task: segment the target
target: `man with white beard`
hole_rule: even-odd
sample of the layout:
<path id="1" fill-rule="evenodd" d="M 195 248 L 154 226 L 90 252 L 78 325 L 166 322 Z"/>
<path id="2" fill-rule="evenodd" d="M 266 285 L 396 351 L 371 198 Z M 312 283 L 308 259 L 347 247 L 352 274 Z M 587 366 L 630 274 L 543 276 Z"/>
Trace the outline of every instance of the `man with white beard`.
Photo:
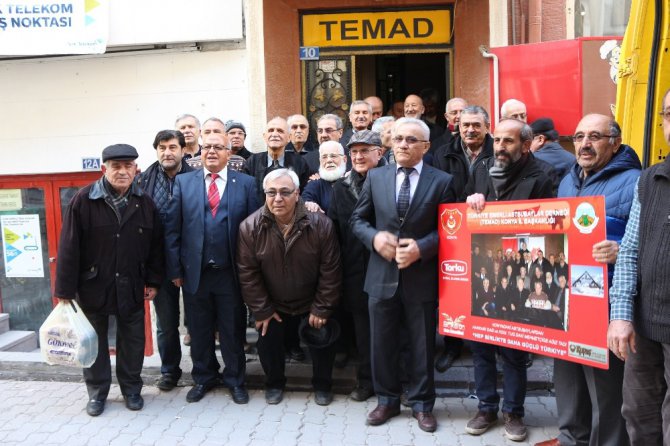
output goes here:
<path id="1" fill-rule="evenodd" d="M 306 207 L 309 211 L 327 213 L 332 195 L 332 187 L 335 181 L 344 176 L 346 169 L 346 157 L 343 146 L 339 142 L 331 141 L 326 141 L 319 146 L 319 158 L 320 162 L 319 173 L 320 178 L 309 182 L 303 192 L 302 197 Z M 370 132 L 368 129 L 362 132 Z"/>

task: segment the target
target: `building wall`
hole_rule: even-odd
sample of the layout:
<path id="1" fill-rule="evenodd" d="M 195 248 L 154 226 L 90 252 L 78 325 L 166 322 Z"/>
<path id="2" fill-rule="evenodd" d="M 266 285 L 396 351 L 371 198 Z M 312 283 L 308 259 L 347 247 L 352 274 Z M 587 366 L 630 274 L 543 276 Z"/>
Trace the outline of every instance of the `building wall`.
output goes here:
<path id="1" fill-rule="evenodd" d="M 301 111 L 300 83 L 301 75 L 301 67 L 298 51 L 300 45 L 299 24 L 299 10 L 374 8 L 421 6 L 453 3 L 437 0 L 412 1 L 408 0 L 392 0 L 383 2 L 367 0 L 265 0 L 263 7 L 264 21 L 266 88 L 268 116 L 280 115 L 285 116 Z M 480 55 L 478 46 L 489 44 L 488 11 L 489 0 L 468 0 L 455 3 L 454 59 L 454 93 L 467 99 L 472 103 L 487 104 L 489 92 L 489 62 Z"/>
<path id="2" fill-rule="evenodd" d="M 222 49 L 210 51 L 142 53 L 0 62 L 0 95 L 3 105 L 0 109 L 0 121 L 4 124 L 0 136 L 0 147 L 5 153 L 0 168 L 0 174 L 42 173 L 81 171 L 81 157 L 98 157 L 106 145 L 122 142 L 134 145 L 140 153 L 139 165 L 145 167 L 156 159 L 152 144 L 156 131 L 174 127 L 175 118 L 181 113 L 191 113 L 203 120 L 211 116 L 245 121 L 248 116 L 248 90 L 246 70 L 236 67 L 246 67 L 245 49 Z"/>

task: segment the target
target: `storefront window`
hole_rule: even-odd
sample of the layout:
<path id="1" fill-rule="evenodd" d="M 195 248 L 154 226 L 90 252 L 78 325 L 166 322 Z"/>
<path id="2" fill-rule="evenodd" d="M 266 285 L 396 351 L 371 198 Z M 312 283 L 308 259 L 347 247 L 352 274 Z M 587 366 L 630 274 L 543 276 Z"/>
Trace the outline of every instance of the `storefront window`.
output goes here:
<path id="1" fill-rule="evenodd" d="M 631 5 L 631 0 L 575 0 L 575 37 L 604 36 L 623 36 L 629 17 Z"/>

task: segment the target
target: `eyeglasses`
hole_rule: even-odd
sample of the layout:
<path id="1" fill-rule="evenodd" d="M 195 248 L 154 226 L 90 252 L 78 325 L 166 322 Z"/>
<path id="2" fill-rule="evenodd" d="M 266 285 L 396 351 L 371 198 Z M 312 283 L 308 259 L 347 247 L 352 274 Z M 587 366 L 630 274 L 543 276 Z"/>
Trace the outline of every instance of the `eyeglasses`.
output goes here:
<path id="1" fill-rule="evenodd" d="M 661 115 L 664 120 L 669 121 L 670 121 L 670 109 L 666 109 L 666 110 L 660 112 L 659 114 Z"/>
<path id="2" fill-rule="evenodd" d="M 583 142 L 585 138 L 592 142 L 596 142 L 604 138 L 608 138 L 615 137 L 614 135 L 602 135 L 598 133 L 592 133 L 588 135 L 582 134 L 581 133 L 574 135 L 572 139 L 576 143 L 581 143 Z"/>
<path id="3" fill-rule="evenodd" d="M 295 124 L 290 126 L 291 130 L 302 129 L 306 129 L 307 127 L 307 125 L 303 124 Z"/>
<path id="4" fill-rule="evenodd" d="M 521 120 L 526 119 L 527 115 L 526 113 L 515 113 L 510 115 L 509 114 L 510 118 L 517 119 Z"/>
<path id="5" fill-rule="evenodd" d="M 404 141 L 406 141 L 408 145 L 412 145 L 417 143 L 420 142 L 429 142 L 426 140 L 421 140 L 415 137 L 410 135 L 405 137 L 401 136 L 396 136 L 392 138 L 392 141 L 397 144 L 401 144 Z"/>
<path id="6" fill-rule="evenodd" d="M 290 189 L 282 189 L 278 191 L 274 189 L 270 189 L 268 190 L 264 190 L 265 195 L 270 198 L 275 198 L 278 193 L 281 197 L 285 198 L 289 197 L 294 193 L 296 189 L 288 190 Z"/>
<path id="7" fill-rule="evenodd" d="M 318 128 L 316 132 L 320 134 L 325 133 L 330 134 L 339 130 L 340 129 L 326 128 Z"/>
<path id="8" fill-rule="evenodd" d="M 323 160 L 329 160 L 327 159 L 335 160 L 345 155 L 337 154 L 336 154 L 330 153 L 332 154 L 324 154 L 320 156 L 320 159 Z"/>
<path id="9" fill-rule="evenodd" d="M 375 148 L 354 149 L 350 149 L 350 157 L 354 157 L 358 155 L 365 156 L 369 155 L 372 151 L 372 150 L 376 150 L 380 149 L 377 147 L 373 147 Z"/>
<path id="10" fill-rule="evenodd" d="M 217 152 L 219 151 L 228 150 L 228 147 L 221 145 L 205 145 L 203 146 L 202 147 L 202 151 L 216 150 Z"/>

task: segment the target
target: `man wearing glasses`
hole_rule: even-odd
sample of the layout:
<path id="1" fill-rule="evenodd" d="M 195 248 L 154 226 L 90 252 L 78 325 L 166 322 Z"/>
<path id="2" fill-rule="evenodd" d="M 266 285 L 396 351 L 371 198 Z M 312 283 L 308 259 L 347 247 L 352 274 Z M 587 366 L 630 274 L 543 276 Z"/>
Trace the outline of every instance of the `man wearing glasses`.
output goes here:
<path id="1" fill-rule="evenodd" d="M 310 181 L 305 188 L 302 197 L 308 210 L 312 212 L 318 212 L 327 213 L 331 202 L 332 190 L 333 185 L 336 180 L 344 176 L 346 169 L 346 158 L 343 147 L 339 142 L 327 141 L 320 146 L 318 151 L 320 155 L 319 179 Z"/>
<path id="2" fill-rule="evenodd" d="M 430 432 L 436 431 L 437 424 L 432 412 L 435 400 L 433 364 L 436 323 L 435 311 L 437 303 L 437 255 L 438 245 L 437 222 L 439 204 L 457 201 L 451 176 L 424 163 L 423 156 L 428 151 L 430 131 L 424 122 L 415 118 L 401 118 L 396 122 L 393 133 L 393 147 L 396 163 L 368 171 L 359 199 L 350 219 L 353 232 L 370 252 L 364 290 L 369 296 L 373 378 L 374 390 L 378 397 L 378 406 L 366 416 L 368 425 L 381 425 L 400 413 L 400 397 L 402 390 L 398 373 L 400 333 L 407 333 L 409 347 L 407 372 L 409 376 L 408 401 L 421 429 Z"/>
<path id="3" fill-rule="evenodd" d="M 235 404 L 246 404 L 249 398 L 245 385 L 245 357 L 243 344 L 246 324 L 235 262 L 238 228 L 241 222 L 258 208 L 256 188 L 252 178 L 227 167 L 230 150 L 225 133 L 213 133 L 205 137 L 202 148 L 203 169 L 176 176 L 172 198 L 169 202 L 166 229 L 167 276 L 176 287 L 182 286 L 186 316 L 191 337 L 192 377 L 196 385 L 186 395 L 187 402 L 197 402 L 221 381 L 227 386 Z M 215 331 L 218 331 L 222 356 L 225 366 L 221 375 L 215 354 Z"/>
<path id="4" fill-rule="evenodd" d="M 650 445 L 670 444 L 670 414 L 668 377 L 670 373 L 670 317 L 667 280 L 670 275 L 667 259 L 668 247 L 668 225 L 670 162 L 667 156 L 664 162 L 657 164 L 642 172 L 636 189 L 629 219 L 616 263 L 613 287 L 610 291 L 611 312 L 608 333 L 608 347 L 620 358 L 625 361 L 623 387 L 623 406 L 622 411 L 631 443 Z M 665 142 L 670 146 L 670 89 L 663 96 L 662 121 Z"/>
<path id="5" fill-rule="evenodd" d="M 593 245 L 593 256 L 595 261 L 608 265 L 608 285 L 611 286 L 619 250 L 634 199 L 635 186 L 640 174 L 641 164 L 637 155 L 631 147 L 621 143 L 621 128 L 610 116 L 589 113 L 580 120 L 573 137 L 577 162 L 561 182 L 558 191 L 558 197 L 605 195 L 607 239 Z M 587 444 L 610 445 L 629 445 L 625 422 L 621 414 L 624 362 L 616 357 L 614 352 L 609 355 L 609 370 L 604 370 L 558 359 L 554 359 L 554 381 L 557 402 L 559 433 L 558 438 L 539 443 L 541 446 Z M 616 317 L 613 311 L 609 317 Z"/>
<path id="6" fill-rule="evenodd" d="M 517 119 L 527 123 L 527 110 L 526 105 L 522 102 L 516 99 L 509 99 L 502 104 L 500 112 L 501 112 L 501 119 Z"/>
<path id="7" fill-rule="evenodd" d="M 325 334 L 332 330 L 333 321 L 328 321 L 339 301 L 341 281 L 340 252 L 332 221 L 322 213 L 308 212 L 299 196 L 299 180 L 294 171 L 279 169 L 269 173 L 263 180 L 265 205 L 243 221 L 239 228 L 238 263 L 240 282 L 245 284 L 242 292 L 245 302 L 254 314 L 259 335 L 257 346 L 260 361 L 265 374 L 265 399 L 268 404 L 280 404 L 286 382 L 284 338 L 288 330 L 294 330 L 302 323 Z M 312 382 L 315 392 L 315 402 L 319 405 L 328 405 L 332 400 L 332 372 L 335 353 L 331 344 L 320 349 L 310 345 L 313 373 Z"/>

